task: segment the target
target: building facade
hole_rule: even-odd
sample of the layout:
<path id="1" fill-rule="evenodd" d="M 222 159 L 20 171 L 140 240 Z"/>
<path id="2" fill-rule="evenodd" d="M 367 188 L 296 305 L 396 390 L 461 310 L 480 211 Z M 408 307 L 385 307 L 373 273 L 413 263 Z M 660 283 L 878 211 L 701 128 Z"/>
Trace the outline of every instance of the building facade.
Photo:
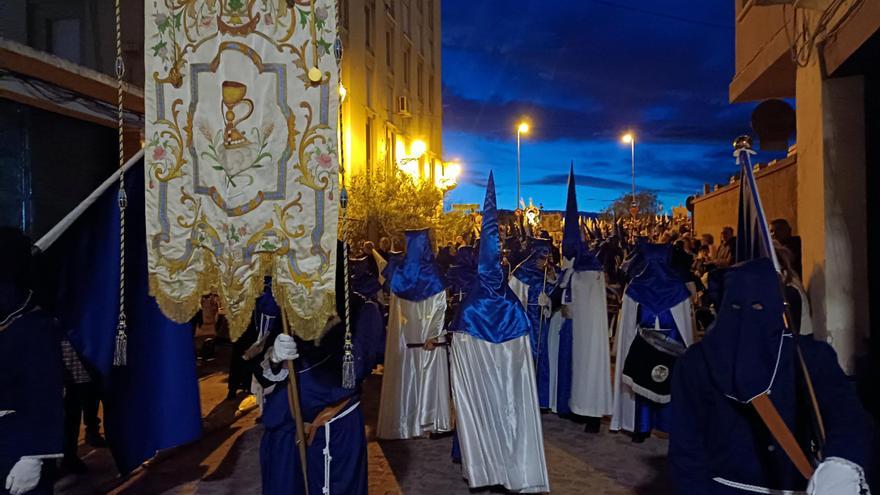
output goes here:
<path id="1" fill-rule="evenodd" d="M 877 258 L 868 256 L 868 248 L 878 243 L 878 195 L 875 190 L 880 162 L 880 142 L 876 138 L 880 129 L 880 0 L 772 2 L 764 0 L 735 0 L 736 46 L 736 71 L 729 88 L 731 102 L 757 101 L 769 98 L 794 98 L 796 103 L 797 189 L 797 230 L 802 239 L 804 280 L 812 303 L 814 326 L 835 347 L 844 370 L 852 374 L 878 376 L 875 356 L 880 356 L 880 338 L 870 335 L 872 318 L 876 325 L 880 288 L 878 278 L 868 274 L 877 273 Z M 869 373 L 859 363 L 871 362 Z"/>
<path id="2" fill-rule="evenodd" d="M 345 161 L 352 174 L 387 172 L 398 167 L 419 178 L 437 182 L 443 176 L 442 143 L 441 53 L 440 0 L 340 0 L 341 31 L 344 50 L 342 78 L 346 96 L 343 105 L 342 127 L 346 146 Z M 413 145 L 417 148 L 424 142 L 424 154 Z"/>
<path id="3" fill-rule="evenodd" d="M 112 2 L 93 0 L 4 0 L 0 2 L 0 202 L 3 225 L 17 225 L 37 237 L 116 169 L 115 19 Z M 346 176 L 384 172 L 399 168 L 413 176 L 444 186 L 447 169 L 442 160 L 442 133 L 440 0 L 338 0 L 343 47 L 342 82 L 345 89 L 341 127 L 345 143 Z M 121 0 L 122 48 L 125 65 L 126 147 L 129 156 L 139 149 L 143 125 L 144 39 L 144 0 Z M 51 177 L 62 177 L 65 170 L 76 170 L 81 180 L 73 187 L 52 187 Z M 55 128 L 61 136 L 46 130 Z"/>

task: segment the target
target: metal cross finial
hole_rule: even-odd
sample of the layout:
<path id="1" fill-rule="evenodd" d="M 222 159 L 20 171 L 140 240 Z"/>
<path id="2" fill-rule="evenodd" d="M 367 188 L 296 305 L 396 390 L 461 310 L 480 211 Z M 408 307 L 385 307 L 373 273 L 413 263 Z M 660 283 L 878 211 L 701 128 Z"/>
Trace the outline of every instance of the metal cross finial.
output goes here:
<path id="1" fill-rule="evenodd" d="M 741 135 L 734 140 L 733 145 L 734 149 L 738 150 L 741 149 L 752 149 L 753 140 L 750 136 L 746 135 Z"/>

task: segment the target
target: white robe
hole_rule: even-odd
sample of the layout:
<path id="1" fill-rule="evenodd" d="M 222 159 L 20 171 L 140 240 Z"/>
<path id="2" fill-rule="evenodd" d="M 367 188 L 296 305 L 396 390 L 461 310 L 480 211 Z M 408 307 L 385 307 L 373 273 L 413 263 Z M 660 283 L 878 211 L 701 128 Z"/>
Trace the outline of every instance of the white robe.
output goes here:
<path id="1" fill-rule="evenodd" d="M 584 416 L 601 417 L 612 413 L 612 396 L 609 339 L 605 277 L 603 271 L 581 271 L 572 273 L 568 281 L 568 289 L 571 293 L 572 331 L 572 387 L 569 405 L 573 413 Z"/>
<path id="2" fill-rule="evenodd" d="M 544 452 L 542 428 L 529 339 L 527 335 L 499 344 L 488 342 L 464 333 L 456 333 L 452 343 L 452 380 L 456 409 L 457 429 L 462 455 L 462 471 L 471 488 L 502 484 L 510 492 L 523 493 L 549 492 L 549 480 Z"/>
<path id="3" fill-rule="evenodd" d="M 610 427 L 612 431 L 624 430 L 633 432 L 635 427 L 635 395 L 631 388 L 622 382 L 622 373 L 626 357 L 633 341 L 638 332 L 637 317 L 638 303 L 625 294 L 620 311 L 618 332 L 615 346 L 617 350 L 613 389 L 614 393 L 613 413 Z M 670 309 L 672 316 L 686 346 L 690 346 L 694 342 L 691 302 L 689 298 Z"/>
<path id="4" fill-rule="evenodd" d="M 428 433 L 448 432 L 452 430 L 448 359 L 447 346 L 439 346 L 430 351 L 417 347 L 407 347 L 407 343 L 417 344 L 442 335 L 446 305 L 446 295 L 444 291 L 417 302 L 405 300 L 392 294 L 390 305 L 383 380 L 377 429 L 377 437 L 384 439 L 404 439 L 420 437 Z"/>

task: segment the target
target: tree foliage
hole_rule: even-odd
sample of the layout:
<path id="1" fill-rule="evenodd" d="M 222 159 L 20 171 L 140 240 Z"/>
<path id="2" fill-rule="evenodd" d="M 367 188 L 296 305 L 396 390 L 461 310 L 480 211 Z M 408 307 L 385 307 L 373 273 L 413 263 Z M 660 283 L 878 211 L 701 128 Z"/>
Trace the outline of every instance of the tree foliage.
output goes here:
<path id="1" fill-rule="evenodd" d="M 657 193 L 653 191 L 642 191 L 636 193 L 636 202 L 639 209 L 637 217 L 653 216 L 660 213 L 660 204 L 658 198 Z M 633 202 L 632 194 L 628 193 L 622 195 L 618 198 L 602 212 L 605 219 L 618 218 L 628 218 L 632 215 L 630 210 Z"/>
<path id="2" fill-rule="evenodd" d="M 471 216 L 462 212 L 442 213 L 443 192 L 429 181 L 414 180 L 408 175 L 397 169 L 389 172 L 382 171 L 374 175 L 360 174 L 354 176 L 348 190 L 349 195 L 348 210 L 348 236 L 353 241 L 368 240 L 377 241 L 379 237 L 389 237 L 398 249 L 404 246 L 404 230 L 428 228 L 432 229 L 435 240 L 442 242 L 447 242 L 470 231 L 472 223 Z"/>

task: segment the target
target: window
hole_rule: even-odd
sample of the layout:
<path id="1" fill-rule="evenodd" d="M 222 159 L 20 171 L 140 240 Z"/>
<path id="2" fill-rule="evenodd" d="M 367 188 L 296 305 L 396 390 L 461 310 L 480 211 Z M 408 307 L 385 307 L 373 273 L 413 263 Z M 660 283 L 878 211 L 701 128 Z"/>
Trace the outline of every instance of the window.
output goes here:
<path id="1" fill-rule="evenodd" d="M 366 84 L 365 89 L 366 103 L 367 107 L 372 108 L 373 104 L 373 96 L 372 92 L 373 80 L 373 70 L 367 70 L 366 75 Z"/>
<path id="2" fill-rule="evenodd" d="M 410 80 L 410 72 L 411 54 L 411 50 L 409 46 L 404 50 L 403 71 L 404 83 L 408 85 Z"/>
<path id="3" fill-rule="evenodd" d="M 403 0 L 401 7 L 402 11 L 401 14 L 403 26 L 403 31 L 405 35 L 410 36 L 411 30 L 410 31 L 411 23 L 410 7 L 409 0 Z"/>
<path id="4" fill-rule="evenodd" d="M 386 37 L 385 41 L 386 45 L 386 63 L 389 72 L 393 74 L 394 70 L 394 36 L 393 29 L 389 28 L 386 32 Z"/>
<path id="5" fill-rule="evenodd" d="M 427 11 L 428 27 L 432 32 L 434 28 L 434 0 L 427 0 Z"/>
<path id="6" fill-rule="evenodd" d="M 416 81 L 417 87 L 417 95 L 421 100 L 423 97 L 423 62 L 420 60 L 417 65 L 417 77 Z"/>
<path id="7" fill-rule="evenodd" d="M 387 112 L 390 120 L 391 116 L 395 111 L 394 104 L 394 100 L 393 87 L 391 86 L 387 86 L 387 94 L 386 98 Z"/>
<path id="8" fill-rule="evenodd" d="M 394 5 L 394 0 L 385 0 L 385 7 L 386 13 L 392 20 L 395 18 Z"/>
<path id="9" fill-rule="evenodd" d="M 371 117 L 366 120 L 365 135 L 365 170 L 369 176 L 372 170 L 373 149 L 373 139 L 372 130 L 373 126 Z"/>
<path id="10" fill-rule="evenodd" d="M 429 110 L 434 111 L 434 92 L 435 82 L 433 75 L 429 77 L 428 88 L 428 104 Z"/>
<path id="11" fill-rule="evenodd" d="M 385 142 L 386 148 L 385 152 L 386 160 L 385 166 L 386 168 L 385 172 L 390 172 L 393 168 L 396 161 L 396 154 L 395 145 L 396 139 L 394 131 L 391 127 L 386 127 L 386 138 Z"/>
<path id="12" fill-rule="evenodd" d="M 373 36 L 373 8 L 369 5 L 365 5 L 365 29 L 366 45 L 369 51 L 373 50 L 374 43 Z"/>

